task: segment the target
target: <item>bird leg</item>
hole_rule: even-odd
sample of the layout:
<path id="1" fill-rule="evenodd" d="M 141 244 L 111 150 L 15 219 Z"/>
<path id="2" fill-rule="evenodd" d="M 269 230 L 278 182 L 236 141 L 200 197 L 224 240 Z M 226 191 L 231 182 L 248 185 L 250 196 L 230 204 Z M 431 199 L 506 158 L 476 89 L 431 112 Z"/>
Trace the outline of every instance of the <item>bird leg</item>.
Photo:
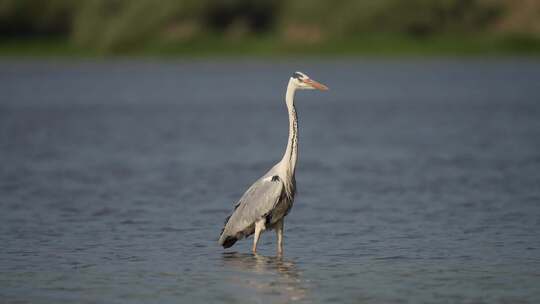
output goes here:
<path id="1" fill-rule="evenodd" d="M 264 218 L 262 219 L 261 219 L 255 223 L 255 230 L 253 242 L 252 252 L 255 254 L 256 254 L 257 246 L 260 236 L 261 232 L 265 230 L 265 223 L 266 219 Z"/>
<path id="2" fill-rule="evenodd" d="M 284 224 L 284 220 L 282 219 L 275 224 L 275 229 L 277 237 L 277 253 L 278 255 L 282 255 L 283 253 L 283 240 Z"/>

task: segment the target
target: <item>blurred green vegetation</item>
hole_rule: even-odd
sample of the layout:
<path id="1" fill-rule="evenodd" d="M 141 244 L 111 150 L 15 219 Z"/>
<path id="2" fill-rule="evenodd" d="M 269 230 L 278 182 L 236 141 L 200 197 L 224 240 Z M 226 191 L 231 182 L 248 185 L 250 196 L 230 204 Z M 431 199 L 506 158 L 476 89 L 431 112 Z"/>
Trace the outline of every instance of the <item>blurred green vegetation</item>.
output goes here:
<path id="1" fill-rule="evenodd" d="M 262 0 L 258 1 L 238 0 L 76 0 L 0 0 L 0 54 L 38 56 L 42 55 L 75 56 L 132 55 L 176 56 L 251 55 L 394 55 L 437 54 L 448 55 L 519 54 L 540 55 L 540 0 L 351 0 Z"/>

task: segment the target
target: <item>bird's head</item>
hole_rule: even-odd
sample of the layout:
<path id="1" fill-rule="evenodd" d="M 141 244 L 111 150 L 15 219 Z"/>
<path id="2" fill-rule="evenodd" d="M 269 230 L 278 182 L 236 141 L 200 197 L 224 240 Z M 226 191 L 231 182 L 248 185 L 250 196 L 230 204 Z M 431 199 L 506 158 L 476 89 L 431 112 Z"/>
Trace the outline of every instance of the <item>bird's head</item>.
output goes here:
<path id="1" fill-rule="evenodd" d="M 305 74 L 301 72 L 298 71 L 293 73 L 290 80 L 294 86 L 298 89 L 309 89 L 328 90 L 328 87 L 312 79 Z"/>

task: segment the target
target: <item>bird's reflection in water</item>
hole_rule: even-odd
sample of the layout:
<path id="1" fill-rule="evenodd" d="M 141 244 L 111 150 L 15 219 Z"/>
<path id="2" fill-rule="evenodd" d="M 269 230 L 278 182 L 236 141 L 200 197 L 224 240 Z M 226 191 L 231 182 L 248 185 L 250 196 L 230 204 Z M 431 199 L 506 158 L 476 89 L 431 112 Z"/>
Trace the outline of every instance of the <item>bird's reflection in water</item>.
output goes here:
<path id="1" fill-rule="evenodd" d="M 246 289 L 246 294 L 255 293 L 254 296 L 260 300 L 269 300 L 264 302 L 270 302 L 274 303 L 306 300 L 308 293 L 306 282 L 302 280 L 301 273 L 293 262 L 280 257 L 270 257 L 254 254 L 234 253 L 223 253 L 223 262 L 225 267 L 234 270 L 234 274 L 229 281 Z"/>

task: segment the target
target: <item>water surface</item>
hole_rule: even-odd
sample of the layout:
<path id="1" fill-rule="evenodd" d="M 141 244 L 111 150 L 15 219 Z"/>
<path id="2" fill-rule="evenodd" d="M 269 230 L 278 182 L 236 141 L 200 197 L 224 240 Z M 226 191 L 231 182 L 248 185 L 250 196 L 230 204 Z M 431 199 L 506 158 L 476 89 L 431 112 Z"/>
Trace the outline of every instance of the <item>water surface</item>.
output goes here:
<path id="1" fill-rule="evenodd" d="M 0 75 L 0 297 L 7 302 L 52 303 L 74 302 L 81 303 L 255 303 L 539 303 L 540 293 L 540 61 L 510 60 L 475 60 L 291 62 L 232 61 L 228 62 L 0 62 Z M 296 102 L 300 120 L 299 162 L 297 169 L 298 196 L 286 221 L 285 257 L 276 258 L 274 232 L 264 234 L 258 256 L 249 255 L 250 238 L 225 251 L 217 245 L 218 234 L 231 207 L 249 185 L 281 158 L 287 139 L 287 116 L 283 99 L 287 78 L 297 69 L 330 86 L 330 92 L 299 92 Z"/>

